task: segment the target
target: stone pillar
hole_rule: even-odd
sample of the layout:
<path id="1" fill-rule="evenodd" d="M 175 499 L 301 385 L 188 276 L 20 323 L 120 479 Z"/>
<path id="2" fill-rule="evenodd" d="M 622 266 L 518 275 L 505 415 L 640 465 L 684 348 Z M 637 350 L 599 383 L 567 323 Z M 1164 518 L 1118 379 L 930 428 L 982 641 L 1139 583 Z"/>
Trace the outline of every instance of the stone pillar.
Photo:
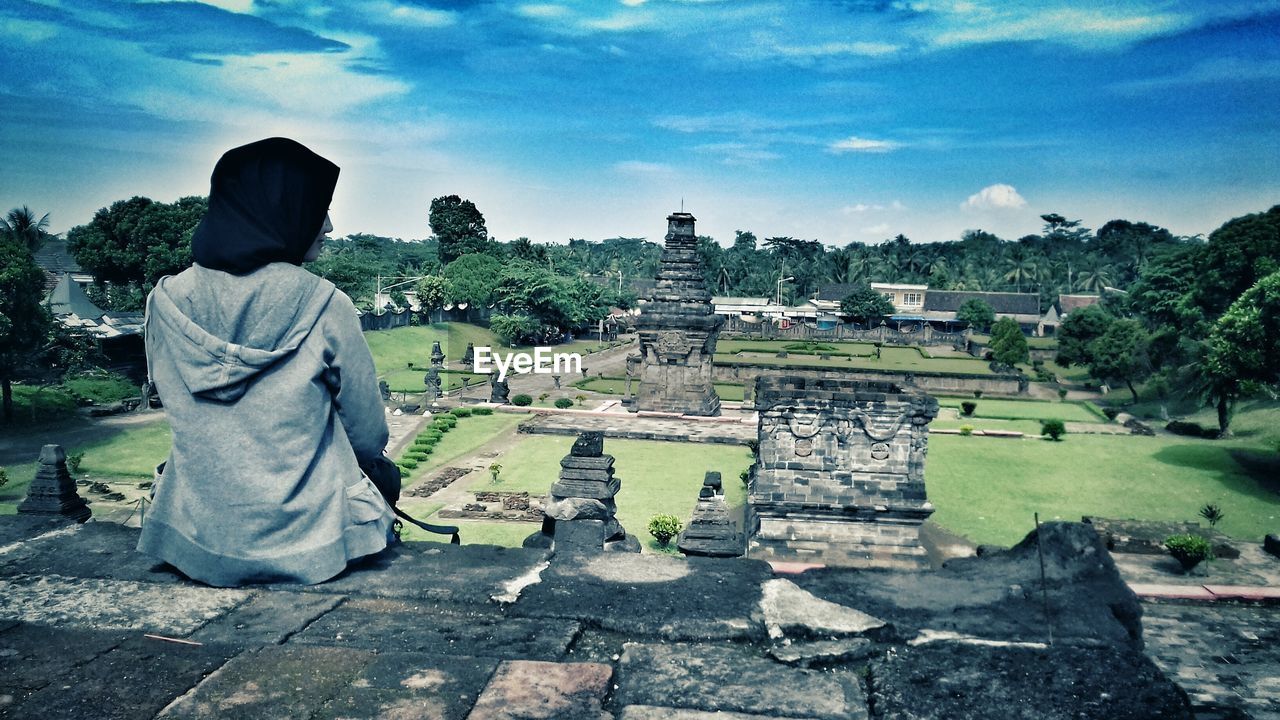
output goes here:
<path id="1" fill-rule="evenodd" d="M 464 369 L 471 368 L 474 366 L 474 343 L 469 341 L 461 359 Z"/>
<path id="2" fill-rule="evenodd" d="M 674 213 L 668 217 L 668 231 L 653 294 L 642 308 L 637 323 L 642 361 L 635 409 L 703 416 L 719 416 L 720 402 L 715 393 L 712 378 L 712 362 L 719 333 L 724 321 L 723 317 L 716 315 L 703 279 L 701 262 L 697 253 L 697 238 L 694 232 L 694 217 L 687 213 Z"/>
<path id="3" fill-rule="evenodd" d="M 616 504 L 614 498 L 620 488 L 620 479 L 614 476 L 614 457 L 603 453 L 604 434 L 598 431 L 587 431 L 578 437 L 568 455 L 562 459 L 559 479 L 553 484 L 543 509 L 544 519 L 542 531 L 525 540 L 525 547 L 543 545 L 549 535 L 552 548 L 558 552 L 590 552 L 613 551 L 640 552 L 639 540 L 627 534 L 616 518 Z"/>
<path id="4" fill-rule="evenodd" d="M 919 538 L 920 525 L 934 512 L 926 497 L 924 474 L 929 422 L 938 414 L 937 400 L 921 392 L 905 390 L 891 383 L 791 376 L 762 376 L 757 382 L 759 458 L 748 493 L 748 554 L 752 557 L 870 568 L 923 569 L 929 565 Z"/>
<path id="5" fill-rule="evenodd" d="M 707 472 L 691 519 L 686 530 L 678 536 L 677 549 L 685 555 L 720 557 L 740 557 L 744 551 L 742 536 L 730 516 L 724 500 L 720 472 Z"/>
<path id="6" fill-rule="evenodd" d="M 440 341 L 434 341 L 430 359 L 431 364 L 438 367 L 443 367 L 446 358 L 442 350 Z"/>
<path id="7" fill-rule="evenodd" d="M 91 512 L 86 503 L 77 493 L 75 484 L 67 468 L 65 451 L 60 445 L 43 445 L 35 477 L 27 490 L 27 496 L 17 508 L 18 513 L 42 515 L 59 515 L 82 523 L 90 518 Z"/>

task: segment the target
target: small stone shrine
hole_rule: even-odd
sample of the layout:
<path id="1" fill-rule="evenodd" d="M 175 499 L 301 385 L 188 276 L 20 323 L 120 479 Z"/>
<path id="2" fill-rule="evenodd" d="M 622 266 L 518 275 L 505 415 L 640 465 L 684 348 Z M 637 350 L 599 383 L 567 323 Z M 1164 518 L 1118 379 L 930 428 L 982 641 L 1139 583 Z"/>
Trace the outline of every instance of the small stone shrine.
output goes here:
<path id="1" fill-rule="evenodd" d="M 445 364 L 446 356 L 442 350 L 440 341 L 434 341 L 430 357 L 430 361 L 433 366 L 441 367 Z"/>
<path id="2" fill-rule="evenodd" d="M 603 432 L 589 431 L 581 434 L 575 441 L 569 454 L 562 459 L 559 479 L 552 486 L 543 508 L 544 517 L 542 530 L 525 541 L 525 546 L 545 545 L 548 538 L 556 552 L 594 552 L 607 551 L 640 552 L 639 540 L 628 534 L 616 519 L 615 496 L 620 488 L 620 479 L 614 476 L 614 457 L 603 453 Z"/>
<path id="3" fill-rule="evenodd" d="M 474 343 L 469 341 L 461 359 L 461 361 L 464 367 L 469 367 L 474 365 Z"/>
<path id="4" fill-rule="evenodd" d="M 27 496 L 17 507 L 17 513 L 43 515 L 60 515 L 82 523 L 90 518 L 91 512 L 86 502 L 78 495 L 75 484 L 66 465 L 66 455 L 62 446 L 50 444 L 42 447 L 35 476 L 28 489 Z"/>
<path id="5" fill-rule="evenodd" d="M 653 293 L 642 309 L 636 324 L 640 342 L 642 364 L 635 406 L 635 410 L 671 412 L 699 416 L 717 416 L 720 412 L 720 401 L 715 392 L 712 380 L 712 362 L 723 318 L 715 314 L 710 295 L 705 286 L 694 227 L 695 218 L 691 214 L 680 212 L 668 216 L 668 231 Z"/>
<path id="6" fill-rule="evenodd" d="M 490 374 L 491 382 L 491 389 L 490 402 L 496 404 L 507 404 L 510 402 L 509 397 L 509 386 L 507 380 L 499 380 L 497 372 Z"/>
<path id="7" fill-rule="evenodd" d="M 920 526 L 935 509 L 927 502 L 924 476 L 929 422 L 939 413 L 936 399 L 920 391 L 887 383 L 840 379 L 818 379 L 784 375 L 759 377 L 754 396 L 759 413 L 757 462 L 749 483 L 747 517 L 747 554 L 752 557 L 870 568 L 923 569 L 928 566 L 927 553 L 919 541 Z"/>
<path id="8" fill-rule="evenodd" d="M 711 471 L 706 473 L 703 484 L 688 527 L 678 536 L 677 549 L 685 555 L 717 557 L 740 557 L 744 551 L 742 537 L 730 515 L 724 500 L 720 473 Z"/>

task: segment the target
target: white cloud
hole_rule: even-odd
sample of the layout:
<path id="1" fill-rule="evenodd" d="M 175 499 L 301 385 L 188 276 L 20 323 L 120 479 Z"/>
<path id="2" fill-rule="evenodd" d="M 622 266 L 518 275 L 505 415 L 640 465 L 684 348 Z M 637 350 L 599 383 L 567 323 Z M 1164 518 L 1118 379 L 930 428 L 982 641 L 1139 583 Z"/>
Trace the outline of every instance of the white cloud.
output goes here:
<path id="1" fill-rule="evenodd" d="M 634 7 L 639 6 L 644 4 L 648 0 L 621 0 L 622 4 L 627 6 Z"/>
<path id="2" fill-rule="evenodd" d="M 902 46 L 896 44 L 880 42 L 829 42 L 812 45 L 801 45 L 795 46 L 773 45 L 772 50 L 773 54 L 787 58 L 811 58 L 841 56 L 849 55 L 867 57 L 877 57 L 892 54 L 901 50 Z"/>
<path id="3" fill-rule="evenodd" d="M 846 139 L 832 143 L 828 146 L 828 151 L 839 154 L 849 152 L 865 152 L 880 153 L 887 152 L 900 148 L 901 144 L 893 141 L 868 139 L 852 136 Z"/>
<path id="4" fill-rule="evenodd" d="M 457 23 L 457 16 L 454 12 L 403 5 L 385 0 L 376 0 L 364 4 L 367 18 L 376 22 L 430 28 L 448 27 Z"/>
<path id="5" fill-rule="evenodd" d="M 665 164 L 642 161 L 621 161 L 613 164 L 613 169 L 619 173 L 636 176 L 644 176 L 667 175 L 672 174 L 675 170 L 670 166 Z"/>
<path id="6" fill-rule="evenodd" d="M 648 13 L 640 12 L 626 12 L 604 18 L 584 21 L 580 24 L 582 28 L 590 30 L 598 30 L 616 32 L 625 32 L 649 27 L 655 23 L 655 18 Z"/>
<path id="7" fill-rule="evenodd" d="M 569 13 L 569 9 L 565 6 L 553 4 L 527 4 L 519 6 L 516 10 L 516 13 L 525 17 L 539 19 L 549 19 L 563 17 Z"/>
<path id="8" fill-rule="evenodd" d="M 974 210 L 1000 210 L 1021 208 L 1027 205 L 1026 200 L 1019 194 L 1015 188 L 1007 184 L 999 183 L 985 187 L 977 193 L 972 195 L 961 205 L 961 209 Z"/>
<path id="9" fill-rule="evenodd" d="M 722 143 L 709 143 L 696 146 L 692 149 L 697 152 L 721 156 L 721 162 L 732 165 L 754 165 L 762 162 L 780 159 L 782 156 L 761 146 L 735 142 L 726 142 Z"/>
<path id="10" fill-rule="evenodd" d="M 935 46 L 946 47 L 969 44 L 1011 41 L 1060 41 L 1082 46 L 1111 45 L 1168 33 L 1186 27 L 1191 18 L 1171 13 L 1133 14 L 1124 15 L 1115 13 L 1109 9 L 1052 8 L 1038 9 L 1014 5 L 1008 9 L 998 12 L 990 10 L 957 12 L 950 17 L 961 21 L 956 27 L 939 32 L 930 39 Z"/>

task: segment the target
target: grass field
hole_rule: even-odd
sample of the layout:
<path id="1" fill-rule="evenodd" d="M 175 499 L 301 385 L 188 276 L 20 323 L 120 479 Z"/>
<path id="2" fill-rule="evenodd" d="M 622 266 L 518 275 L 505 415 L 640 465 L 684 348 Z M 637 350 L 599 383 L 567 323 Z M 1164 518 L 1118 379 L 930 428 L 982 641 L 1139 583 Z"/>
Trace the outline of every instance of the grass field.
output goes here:
<path id="1" fill-rule="evenodd" d="M 379 375 L 408 368 L 408 363 L 413 363 L 421 375 L 429 365 L 433 342 L 439 341 L 450 368 L 460 368 L 462 357 L 469 342 L 479 346 L 501 347 L 500 341 L 487 328 L 463 323 L 439 323 L 431 325 L 415 326 L 365 332 L 364 336 L 371 350 Z"/>
<path id="2" fill-rule="evenodd" d="M 639 539 L 647 552 L 662 551 L 646 529 L 650 516 L 661 513 L 673 514 L 686 523 L 694 506 L 706 470 L 721 471 L 727 504 L 732 508 L 745 504 L 745 489 L 738 475 L 751 464 L 751 452 L 744 447 L 686 443 L 665 443 L 611 439 L 605 441 L 605 452 L 616 457 L 616 474 L 621 480 L 621 489 L 617 497 L 618 518 L 627 531 Z M 573 437 L 527 436 L 505 453 L 502 460 L 501 484 L 493 485 L 486 478 L 474 488 L 514 492 L 527 491 L 534 495 L 545 495 L 558 475 L 561 460 L 573 445 Z M 539 528 L 535 523 L 489 523 L 467 522 L 463 542 L 514 545 Z M 453 519 L 436 521 L 454 524 Z"/>
<path id="3" fill-rule="evenodd" d="M 1241 446 L 1178 438 L 1093 435 L 1068 435 L 1063 442 L 950 436 L 932 436 L 926 474 L 928 495 L 937 510 L 933 518 L 939 525 L 979 543 L 1014 544 L 1034 527 L 1033 513 L 1039 512 L 1041 521 L 1059 519 L 1077 521 L 1084 515 L 1151 520 L 1194 521 L 1204 503 L 1218 503 L 1226 514 L 1217 529 L 1237 538 L 1259 542 L 1267 532 L 1275 532 L 1280 512 L 1280 495 L 1264 485 L 1266 478 L 1245 469 L 1232 456 Z"/>
<path id="4" fill-rule="evenodd" d="M 1061 419 L 1065 421 L 1090 423 L 1105 422 L 1105 417 L 1091 411 L 1086 404 L 1074 402 L 1054 402 L 1050 401 L 993 399 L 989 398 L 938 397 L 940 406 L 960 409 L 962 402 L 976 402 L 974 418 L 1021 420 Z"/>
<path id="5" fill-rule="evenodd" d="M 421 393 L 425 391 L 425 384 L 424 379 L 427 369 L 420 367 L 413 369 L 400 369 L 381 374 L 381 378 L 387 382 L 390 390 L 394 392 Z M 487 398 L 489 380 L 489 376 L 472 373 L 459 370 L 445 370 L 439 375 L 446 390 L 462 388 L 464 377 L 469 379 L 471 389 L 480 386 L 486 386 L 484 392 Z"/>
<path id="6" fill-rule="evenodd" d="M 432 454 L 402 479 L 405 487 L 435 470 L 446 465 L 460 457 L 469 454 L 527 418 L 524 414 L 517 414 L 496 412 L 491 415 L 460 418 L 456 426 L 444 435 L 436 445 Z"/>

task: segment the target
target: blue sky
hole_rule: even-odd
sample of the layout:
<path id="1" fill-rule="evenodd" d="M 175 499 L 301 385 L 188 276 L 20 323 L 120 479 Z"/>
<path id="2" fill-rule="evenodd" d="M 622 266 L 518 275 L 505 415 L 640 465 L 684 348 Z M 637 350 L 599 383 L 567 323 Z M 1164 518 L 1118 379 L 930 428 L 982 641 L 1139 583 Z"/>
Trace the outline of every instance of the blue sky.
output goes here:
<path id="1" fill-rule="evenodd" d="M 49 214 L 55 232 L 89 221 L 96 208 L 139 194 L 166 201 L 207 191 L 212 164 L 229 147 L 273 135 L 292 136 L 343 167 L 332 211 L 337 235 L 361 231 L 405 238 L 426 237 L 429 200 L 450 193 L 474 200 L 496 238 L 544 241 L 621 236 L 662 238 L 666 215 L 682 206 L 699 218 L 698 231 L 729 244 L 736 229 L 842 244 L 880 241 L 900 232 L 919 242 L 954 239 L 971 227 L 1013 238 L 1040 229 L 1039 214 L 1057 212 L 1095 228 L 1114 217 L 1150 222 L 1182 234 L 1207 233 L 1226 220 L 1280 203 L 1280 8 L 1274 1 L 828 0 L 623 0 L 619 2 L 487 2 L 480 0 L 213 0 L 204 3 L 95 0 L 0 0 L 0 146 L 0 208 L 24 205 Z"/>

